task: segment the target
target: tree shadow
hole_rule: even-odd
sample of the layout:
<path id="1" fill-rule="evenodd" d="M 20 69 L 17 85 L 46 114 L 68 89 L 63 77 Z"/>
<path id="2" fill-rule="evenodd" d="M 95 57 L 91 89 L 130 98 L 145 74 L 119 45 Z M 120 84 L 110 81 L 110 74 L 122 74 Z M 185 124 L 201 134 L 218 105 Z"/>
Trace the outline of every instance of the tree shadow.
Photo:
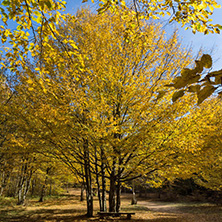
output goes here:
<path id="1" fill-rule="evenodd" d="M 51 221 L 55 222 L 59 221 L 68 222 L 87 220 L 87 216 L 83 213 L 85 213 L 85 210 L 65 209 L 39 209 L 37 210 L 32 210 L 25 213 L 25 210 L 17 211 L 16 210 L 17 215 L 12 216 L 10 212 L 14 210 L 7 210 L 3 211 L 3 215 L 2 213 L 0 217 L 0 222 L 40 222 Z M 18 215 L 18 214 L 22 214 L 23 215 Z"/>
<path id="2" fill-rule="evenodd" d="M 133 215 L 131 220 L 126 219 L 125 215 L 120 218 L 118 217 L 112 217 L 101 219 L 94 213 L 95 216 L 91 218 L 87 218 L 86 214 L 86 210 L 84 206 L 82 208 L 64 209 L 59 209 L 57 204 L 57 207 L 53 206 L 47 209 L 48 206 L 41 206 L 46 208 L 27 210 L 24 208 L 20 209 L 16 208 L 0 210 L 0 222 L 76 222 L 84 222 L 88 221 L 95 222 L 103 222 L 107 221 L 114 222 L 163 222 L 184 222 L 203 221 L 201 220 L 189 220 L 190 217 L 203 219 L 208 222 L 208 221 L 221 222 L 222 215 L 221 206 L 201 206 L 197 204 L 182 206 L 181 205 L 173 206 L 175 208 L 173 210 L 156 208 L 154 209 L 149 209 L 149 207 L 141 205 L 123 208 L 121 209 L 124 211 L 132 211 L 136 213 L 136 216 Z M 153 215 L 152 219 L 149 218 L 152 213 Z M 59 206 L 63 206 L 62 202 Z"/>
<path id="3" fill-rule="evenodd" d="M 123 216 L 121 217 L 112 217 L 101 219 L 95 214 L 95 216 L 91 218 L 88 218 L 85 213 L 85 212 L 84 208 L 83 210 L 77 209 L 79 210 L 71 209 L 39 209 L 35 210 L 31 210 L 27 212 L 24 211 L 26 210 L 16 210 L 17 215 L 13 214 L 12 215 L 13 210 L 9 211 L 1 211 L 0 221 L 3 222 L 48 222 L 46 221 L 55 222 L 88 222 L 103 222 L 107 221 L 114 222 L 182 222 L 182 220 L 177 220 L 177 215 L 170 215 L 166 217 L 168 218 L 164 218 L 163 215 L 159 215 L 160 217 L 161 218 L 151 219 L 139 219 L 134 217 L 130 220 Z M 21 214 L 23 215 L 18 215 Z"/>

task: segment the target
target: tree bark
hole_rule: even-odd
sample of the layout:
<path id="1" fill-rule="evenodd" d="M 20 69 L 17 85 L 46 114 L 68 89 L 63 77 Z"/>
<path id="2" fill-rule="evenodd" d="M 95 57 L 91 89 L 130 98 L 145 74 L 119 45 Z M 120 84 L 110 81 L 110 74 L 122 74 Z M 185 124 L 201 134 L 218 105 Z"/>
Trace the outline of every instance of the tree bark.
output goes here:
<path id="1" fill-rule="evenodd" d="M 36 184 L 36 178 L 32 180 L 31 183 L 31 196 L 34 196 Z"/>
<path id="2" fill-rule="evenodd" d="M 116 194 L 116 212 L 119 212 L 120 211 L 121 201 L 120 197 L 121 195 L 121 188 L 120 175 L 121 177 L 120 173 L 120 169 L 119 167 L 117 179 Z"/>
<path id="3" fill-rule="evenodd" d="M 7 184 L 10 174 L 9 172 L 7 173 L 6 174 L 4 170 L 2 173 L 2 179 L 0 193 L 0 198 L 3 194 L 4 190 L 7 185 Z"/>
<path id="4" fill-rule="evenodd" d="M 19 187 L 18 192 L 18 200 L 17 205 L 22 205 L 24 203 L 24 199 L 23 201 L 22 196 L 23 184 Z"/>
<path id="5" fill-rule="evenodd" d="M 17 194 L 18 200 L 17 205 L 20 205 L 24 203 L 23 194 L 24 183 L 26 178 L 25 179 L 27 172 L 27 163 L 23 163 L 25 164 L 22 164 L 21 171 L 19 178 L 19 180 L 17 186 Z"/>
<path id="6" fill-rule="evenodd" d="M 51 168 L 52 167 L 47 167 L 46 172 L 45 180 L 43 185 L 41 191 L 39 202 L 43 202 L 44 200 L 45 195 L 46 191 L 47 184 L 49 172 Z"/>
<path id="7" fill-rule="evenodd" d="M 132 184 L 133 182 L 132 189 L 132 198 L 131 205 L 136 205 L 137 203 L 137 201 L 135 193 L 135 186 L 133 181 Z"/>
<path id="8" fill-rule="evenodd" d="M 83 149 L 84 147 L 84 165 L 85 175 L 86 187 L 86 191 L 87 209 L 87 215 L 88 217 L 92 217 L 93 215 L 93 200 L 92 183 L 91 172 L 90 165 L 89 152 L 88 145 L 88 141 L 86 140 L 84 140 Z"/>
<path id="9" fill-rule="evenodd" d="M 102 149 L 101 150 L 101 161 L 102 161 L 101 165 L 102 181 L 102 207 L 101 211 L 103 212 L 107 212 L 106 197 L 106 185 L 105 170 L 105 164 L 104 153 Z"/>
<path id="10" fill-rule="evenodd" d="M 102 210 L 102 201 L 101 194 L 100 185 L 99 178 L 98 165 L 97 150 L 95 146 L 95 166 L 96 178 L 97 188 L 98 192 L 97 190 L 99 203 L 100 209 L 101 212 Z"/>
<path id="11" fill-rule="evenodd" d="M 116 179 L 115 170 L 115 166 L 116 164 L 114 159 L 113 164 L 113 166 L 112 171 L 110 177 L 110 185 L 109 200 L 109 212 L 115 212 L 116 210 L 116 206 L 115 195 L 116 189 L 115 185 Z"/>
<path id="12" fill-rule="evenodd" d="M 81 190 L 80 201 L 83 201 L 84 199 L 84 192 L 85 188 L 84 181 L 81 185 Z"/>

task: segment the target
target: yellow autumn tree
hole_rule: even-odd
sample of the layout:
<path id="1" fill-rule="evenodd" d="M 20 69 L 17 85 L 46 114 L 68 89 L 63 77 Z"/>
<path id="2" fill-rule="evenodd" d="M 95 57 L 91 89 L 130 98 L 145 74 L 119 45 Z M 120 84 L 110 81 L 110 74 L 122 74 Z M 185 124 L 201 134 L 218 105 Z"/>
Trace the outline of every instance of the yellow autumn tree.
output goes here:
<path id="1" fill-rule="evenodd" d="M 212 99 L 205 101 L 200 107 L 198 111 L 200 113 L 208 112 L 207 117 L 201 123 L 201 128 L 200 137 L 203 141 L 199 154 L 195 156 L 194 164 L 196 165 L 197 170 L 195 175 L 193 175 L 194 181 L 198 184 L 202 186 L 212 190 L 221 191 L 222 187 L 221 174 L 221 169 L 222 165 L 221 158 L 221 125 L 220 121 L 221 117 L 221 98 L 212 98 Z"/>
<path id="2" fill-rule="evenodd" d="M 21 106 L 26 114 L 27 127 L 32 126 L 32 136 L 38 138 L 38 143 L 42 144 L 42 152 L 49 152 L 61 160 L 82 178 L 87 186 L 87 199 L 88 215 L 91 216 L 93 207 L 92 187 L 95 182 L 101 192 L 101 209 L 105 211 L 105 190 L 106 179 L 108 179 L 110 192 L 109 201 L 110 211 L 120 211 L 120 189 L 121 183 L 145 175 L 149 175 L 162 169 L 169 169 L 165 166 L 173 163 L 183 146 L 169 146 L 182 134 L 183 117 L 193 105 L 191 96 L 186 96 L 172 104 L 171 99 L 172 94 L 165 94 L 163 87 L 186 66 L 190 64 L 192 57 L 189 51 L 182 48 L 176 33 L 168 39 L 159 24 L 140 22 L 139 27 L 136 21 L 132 21 L 133 16 L 130 11 L 117 15 L 106 14 L 102 15 L 95 15 L 86 10 L 80 10 L 76 16 L 67 15 L 66 21 L 59 26 L 59 33 L 66 45 L 64 50 L 63 45 L 49 37 L 47 44 L 41 44 L 32 49 L 34 61 L 26 59 L 26 65 L 20 73 L 20 84 L 17 88 L 22 103 L 27 105 Z M 195 151 L 194 146 L 189 146 L 188 152 Z M 78 46 L 73 54 L 73 46 Z"/>

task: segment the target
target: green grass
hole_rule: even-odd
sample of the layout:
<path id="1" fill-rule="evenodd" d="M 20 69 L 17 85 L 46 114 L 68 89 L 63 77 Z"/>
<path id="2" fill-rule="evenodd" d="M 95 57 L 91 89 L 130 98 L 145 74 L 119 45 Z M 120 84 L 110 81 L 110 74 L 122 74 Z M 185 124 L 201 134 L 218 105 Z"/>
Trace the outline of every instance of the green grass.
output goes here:
<path id="1" fill-rule="evenodd" d="M 12 197 L 0 197 L 0 208 L 3 207 L 8 206 L 12 206 L 16 205 L 17 199 L 16 199 Z"/>

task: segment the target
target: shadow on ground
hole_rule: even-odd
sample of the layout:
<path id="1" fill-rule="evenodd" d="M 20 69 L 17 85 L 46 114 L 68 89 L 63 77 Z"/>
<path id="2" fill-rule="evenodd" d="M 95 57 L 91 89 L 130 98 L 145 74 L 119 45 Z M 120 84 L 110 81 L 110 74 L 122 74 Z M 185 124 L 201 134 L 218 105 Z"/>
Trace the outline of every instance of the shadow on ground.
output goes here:
<path id="1" fill-rule="evenodd" d="M 167 217 L 162 218 L 162 214 L 158 215 L 157 213 L 156 217 L 160 216 L 160 218 L 150 219 L 136 218 L 133 216 L 131 220 L 127 220 L 124 216 L 120 218 L 116 217 L 109 217 L 104 219 L 100 219 L 100 218 L 96 216 L 91 218 L 86 218 L 88 217 L 84 214 L 86 210 L 79 210 L 81 209 L 76 210 L 72 209 L 43 209 L 31 210 L 27 212 L 25 209 L 19 209 L 21 210 L 15 209 L 10 210 L 1 210 L 0 213 L 0 221 L 3 222 L 76 222 L 84 222 L 88 221 L 95 222 L 99 222 L 97 221 L 103 222 L 107 221 L 114 222 L 124 221 L 135 222 L 170 222 L 182 222 L 182 220 L 178 220 L 177 215 L 171 215 Z M 137 216 L 139 216 L 140 212 L 136 212 Z"/>
<path id="2" fill-rule="evenodd" d="M 110 218 L 101 219 L 96 216 L 92 218 L 87 218 L 85 214 L 85 209 L 81 210 L 80 209 L 76 210 L 72 209 L 40 209 L 27 211 L 23 210 L 15 210 L 4 210 L 0 211 L 0 221 L 3 222 L 94 222 L 103 222 L 107 221 L 114 222 L 124 222 L 122 221 L 131 222 L 189 222 L 193 221 L 198 222 L 203 222 L 207 221 L 222 222 L 221 217 L 218 217 L 218 215 L 211 215 L 209 219 L 207 215 L 201 215 L 201 211 L 194 216 L 194 217 L 188 214 L 181 217 L 178 214 L 170 213 L 155 212 L 154 217 L 149 218 L 149 215 L 151 215 L 154 213 L 147 211 L 145 215 L 144 212 L 136 212 L 136 216 L 132 216 L 132 220 L 127 220 L 124 216 L 120 218 L 114 218 L 110 217 Z"/>
<path id="3" fill-rule="evenodd" d="M 125 215 L 120 218 L 116 217 L 101 219 L 97 216 L 88 219 L 85 214 L 86 210 L 85 202 L 80 202 L 78 193 L 73 192 L 55 199 L 50 199 L 40 204 L 36 201 L 29 201 L 26 206 L 12 206 L 8 207 L 0 206 L 0 222 L 103 222 L 107 221 L 114 222 L 222 222 L 222 207 L 205 203 L 185 203 L 163 202 L 144 200 L 139 200 L 137 205 L 131 205 L 127 195 L 123 195 L 122 211 L 135 212 L 137 215 L 133 215 L 131 220 L 127 220 Z M 97 201 L 95 201 L 95 209 L 100 209 L 99 208 Z M 93 215 L 96 215 L 97 210 L 95 210 Z"/>

